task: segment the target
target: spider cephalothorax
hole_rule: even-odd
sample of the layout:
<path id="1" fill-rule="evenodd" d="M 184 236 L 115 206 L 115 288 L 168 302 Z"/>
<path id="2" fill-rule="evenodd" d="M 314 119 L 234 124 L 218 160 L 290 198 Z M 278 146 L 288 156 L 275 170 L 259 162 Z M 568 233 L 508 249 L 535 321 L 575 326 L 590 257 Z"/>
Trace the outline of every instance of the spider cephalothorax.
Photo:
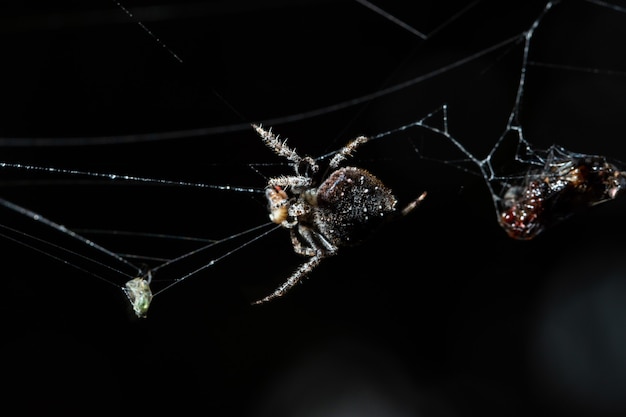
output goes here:
<path id="1" fill-rule="evenodd" d="M 279 155 L 288 159 L 294 165 L 295 175 L 270 178 L 266 190 L 270 220 L 290 230 L 292 244 L 296 253 L 310 257 L 308 261 L 301 265 L 274 293 L 254 303 L 262 303 L 283 295 L 316 267 L 323 258 L 336 254 L 339 247 L 357 244 L 367 237 L 369 233 L 389 218 L 399 213 L 403 216 L 414 208 L 426 197 L 425 192 L 399 212 L 396 207 L 397 199 L 389 188 L 367 170 L 351 166 L 340 167 L 341 163 L 361 144 L 367 141 L 366 137 L 360 136 L 350 142 L 336 153 L 329 163 L 330 174 L 317 185 L 311 175 L 319 172 L 319 167 L 312 157 L 301 157 L 270 131 L 257 125 L 253 125 L 267 146 Z"/>

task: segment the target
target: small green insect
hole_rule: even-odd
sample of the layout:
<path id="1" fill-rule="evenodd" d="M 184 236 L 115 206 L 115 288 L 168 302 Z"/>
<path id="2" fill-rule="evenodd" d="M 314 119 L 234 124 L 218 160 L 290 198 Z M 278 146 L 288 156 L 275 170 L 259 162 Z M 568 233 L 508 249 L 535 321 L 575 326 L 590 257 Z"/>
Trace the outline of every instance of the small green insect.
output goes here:
<path id="1" fill-rule="evenodd" d="M 153 295 L 149 285 L 151 281 L 151 275 L 149 271 L 146 275 L 140 276 L 127 281 L 124 287 L 124 291 L 131 303 L 135 314 L 140 318 L 145 318 L 153 297 Z"/>

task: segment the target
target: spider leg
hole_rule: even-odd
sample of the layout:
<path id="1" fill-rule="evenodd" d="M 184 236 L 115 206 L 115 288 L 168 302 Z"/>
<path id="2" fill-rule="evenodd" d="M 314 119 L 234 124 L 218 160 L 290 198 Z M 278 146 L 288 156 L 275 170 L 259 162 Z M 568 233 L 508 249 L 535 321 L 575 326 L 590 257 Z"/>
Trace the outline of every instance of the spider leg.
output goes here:
<path id="1" fill-rule="evenodd" d="M 424 191 L 420 196 L 408 204 L 401 210 L 401 214 L 404 216 L 411 212 L 414 209 L 424 200 L 428 192 Z"/>
<path id="2" fill-rule="evenodd" d="M 291 229 L 291 241 L 295 252 L 301 255 L 310 256 L 316 256 L 317 253 L 321 251 L 326 256 L 334 255 L 338 248 L 328 241 L 322 234 L 315 232 L 309 227 L 300 224 L 296 232 L 296 229 Z M 304 240 L 304 245 L 302 241 L 302 240 Z"/>
<path id="3" fill-rule="evenodd" d="M 297 174 L 300 175 L 302 170 L 310 171 L 314 173 L 318 171 L 319 167 L 313 158 L 308 156 L 302 157 L 296 152 L 297 151 L 286 144 L 286 140 L 280 141 L 278 136 L 273 134 L 271 130 L 265 130 L 259 125 L 253 124 L 251 125 L 261 137 L 264 143 L 278 155 L 284 157 L 293 163 L 292 164 Z"/>
<path id="4" fill-rule="evenodd" d="M 327 256 L 327 255 L 319 249 L 316 254 L 310 258 L 307 262 L 303 263 L 292 275 L 271 294 L 263 298 L 252 303 L 254 305 L 261 304 L 282 296 L 286 294 L 290 289 L 298 283 L 317 266 L 322 259 Z"/>
<path id="5" fill-rule="evenodd" d="M 291 230 L 291 240 L 294 251 L 298 254 L 305 256 L 314 257 L 317 251 L 312 247 L 303 245 L 298 234 L 293 227 Z"/>
<path id="6" fill-rule="evenodd" d="M 252 303 L 253 305 L 260 304 L 285 295 L 290 289 L 298 283 L 316 267 L 321 260 L 336 253 L 337 247 L 333 245 L 320 234 L 312 230 L 308 227 L 299 225 L 297 233 L 295 229 L 291 229 L 291 236 L 292 244 L 296 253 L 310 257 L 310 259 L 299 267 L 293 274 L 270 295 Z"/>
<path id="7" fill-rule="evenodd" d="M 278 155 L 284 157 L 295 164 L 301 163 L 302 158 L 298 155 L 296 151 L 288 146 L 285 141 L 279 140 L 279 137 L 270 130 L 272 129 L 266 130 L 259 125 L 252 124 L 252 126 L 260 136 L 264 143 Z"/>
<path id="8" fill-rule="evenodd" d="M 312 185 L 312 179 L 304 176 L 283 176 L 271 178 L 268 181 L 268 185 L 272 187 L 278 186 L 283 188 L 289 186 L 295 188 L 301 188 L 308 187 Z"/>
<path id="9" fill-rule="evenodd" d="M 351 141 L 345 146 L 338 151 L 331 160 L 329 164 L 329 168 L 337 168 L 347 157 L 351 156 L 353 151 L 360 145 L 365 143 L 370 139 L 364 136 L 359 136 Z"/>

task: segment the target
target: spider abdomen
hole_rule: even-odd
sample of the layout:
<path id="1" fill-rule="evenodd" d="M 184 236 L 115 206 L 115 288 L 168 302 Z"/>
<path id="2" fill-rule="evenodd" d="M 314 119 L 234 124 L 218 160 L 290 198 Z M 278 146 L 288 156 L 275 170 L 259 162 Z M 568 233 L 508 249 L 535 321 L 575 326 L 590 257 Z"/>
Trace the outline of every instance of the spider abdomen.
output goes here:
<path id="1" fill-rule="evenodd" d="M 391 190 L 384 185 L 382 181 L 364 169 L 353 167 L 344 167 L 336 170 L 320 185 L 317 191 L 317 207 L 314 218 L 316 225 L 322 234 L 336 246 L 355 244 L 366 238 L 369 233 L 380 224 L 386 220 L 389 214 L 394 213 L 397 201 Z"/>

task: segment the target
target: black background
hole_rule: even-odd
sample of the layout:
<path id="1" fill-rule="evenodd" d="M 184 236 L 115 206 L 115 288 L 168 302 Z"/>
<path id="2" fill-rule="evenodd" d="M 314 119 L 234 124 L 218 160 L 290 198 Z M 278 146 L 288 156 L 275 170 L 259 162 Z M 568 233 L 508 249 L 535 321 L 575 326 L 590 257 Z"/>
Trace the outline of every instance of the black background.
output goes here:
<path id="1" fill-rule="evenodd" d="M 120 288 L 126 277 L 96 268 L 107 283 L 62 261 L 70 256 L 57 248 L 57 260 L 9 239 L 2 242 L 3 401 L 27 413 L 120 415 L 124 412 L 252 416 L 420 416 L 527 415 L 600 416 L 626 412 L 626 328 L 623 200 L 604 204 L 552 228 L 532 242 L 511 241 L 497 225 L 489 192 L 482 177 L 418 157 L 414 145 L 435 158 L 453 160 L 459 156 L 451 147 L 439 149 L 443 139 L 412 128 L 361 147 L 351 162 L 378 174 L 405 204 L 426 189 L 429 196 L 417 211 L 379 231 L 368 241 L 324 261 L 305 282 L 285 297 L 267 305 L 251 306 L 250 302 L 270 293 L 302 260 L 292 250 L 286 230 L 278 230 L 156 296 L 146 319 L 135 319 Z M 2 52 L 1 160 L 21 164 L 208 184 L 263 188 L 266 177 L 292 172 L 262 145 L 248 123 L 265 123 L 301 153 L 316 156 L 332 151 L 359 134 L 372 135 L 416 121 L 447 102 L 450 133 L 481 159 L 505 130 L 519 84 L 523 43 L 499 44 L 528 30 L 545 6 L 545 2 L 451 1 L 388 2 L 376 5 L 429 36 L 424 40 L 354 1 L 184 2 L 125 1 L 133 19 L 112 1 L 11 3 L 0 17 Z M 541 149 L 556 143 L 575 151 L 626 160 L 623 136 L 626 89 L 624 46 L 625 13 L 585 1 L 568 1 L 554 6 L 541 22 L 532 41 L 519 119 L 528 140 Z M 268 221 L 262 194 L 118 181 L 32 170 L 4 169 L 2 197 L 70 228 L 146 232 L 219 239 Z M 88 235 L 112 251 L 170 257 L 188 250 L 187 242 L 113 235 Z M 27 218 L 3 209 L 3 226 L 34 234 L 61 247 L 87 254 L 87 245 L 73 242 Z M 229 250 L 220 246 L 154 278 L 174 278 Z M 368 99 L 368 95 L 411 80 L 410 86 Z M 92 266 L 72 256 L 72 264 L 89 270 Z M 113 265 L 111 258 L 98 254 L 100 262 Z M 4 231 L 23 243 L 25 237 Z"/>

